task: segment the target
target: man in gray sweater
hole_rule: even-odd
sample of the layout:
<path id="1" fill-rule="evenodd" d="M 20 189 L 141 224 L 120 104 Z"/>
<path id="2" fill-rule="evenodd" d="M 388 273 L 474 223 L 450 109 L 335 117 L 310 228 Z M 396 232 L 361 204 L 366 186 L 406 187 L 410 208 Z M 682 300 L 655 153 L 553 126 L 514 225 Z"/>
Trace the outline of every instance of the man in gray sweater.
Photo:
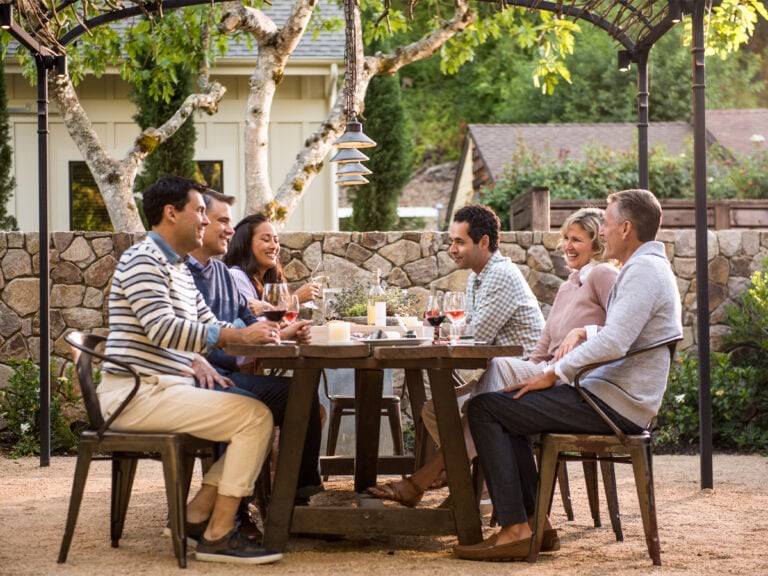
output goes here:
<path id="1" fill-rule="evenodd" d="M 661 208 L 656 198 L 647 190 L 626 190 L 610 195 L 600 234 L 606 245 L 605 258 L 621 261 L 622 268 L 609 297 L 605 326 L 599 333 L 569 353 L 547 371 L 497 393 L 478 395 L 469 402 L 468 412 L 470 427 L 501 530 L 481 543 L 468 546 L 454 546 L 454 553 L 461 558 L 473 560 L 517 560 L 526 558 L 529 550 L 537 480 L 536 466 L 528 437 L 542 432 L 611 434 L 611 429 L 569 384 L 581 366 L 621 357 L 629 351 L 682 336 L 681 307 L 676 282 L 662 244 L 654 240 L 661 224 Z M 596 368 L 579 382 L 620 429 L 630 434 L 639 433 L 646 428 L 659 409 L 665 389 L 671 358 L 665 346 Z M 547 525 L 553 540 L 557 534 Z"/>

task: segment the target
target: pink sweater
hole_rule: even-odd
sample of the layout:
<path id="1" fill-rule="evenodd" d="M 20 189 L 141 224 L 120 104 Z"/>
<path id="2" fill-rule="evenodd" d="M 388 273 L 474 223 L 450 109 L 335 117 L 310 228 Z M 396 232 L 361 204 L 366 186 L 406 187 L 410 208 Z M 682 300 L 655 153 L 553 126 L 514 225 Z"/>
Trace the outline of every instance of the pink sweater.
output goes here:
<path id="1" fill-rule="evenodd" d="M 540 338 L 529 359 L 534 362 L 550 361 L 565 337 L 572 329 L 592 325 L 602 326 L 605 322 L 608 297 L 619 271 L 614 265 L 606 263 L 592 265 L 589 270 L 575 271 L 559 288 Z M 588 273 L 582 284 L 580 276 L 582 271 Z"/>

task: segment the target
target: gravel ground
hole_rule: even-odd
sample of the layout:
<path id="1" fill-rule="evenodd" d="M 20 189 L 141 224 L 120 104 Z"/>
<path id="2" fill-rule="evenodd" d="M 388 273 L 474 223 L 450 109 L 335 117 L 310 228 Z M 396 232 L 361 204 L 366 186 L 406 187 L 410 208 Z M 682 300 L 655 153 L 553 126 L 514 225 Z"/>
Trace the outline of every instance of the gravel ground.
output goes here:
<path id="1" fill-rule="evenodd" d="M 716 455 L 714 464 L 715 489 L 700 490 L 698 456 L 656 456 L 654 465 L 663 567 L 653 567 L 647 555 L 630 466 L 616 466 L 625 542 L 615 542 L 603 504 L 603 527 L 594 528 L 589 515 L 580 466 L 569 465 L 576 521 L 567 522 L 557 499 L 552 520 L 562 535 L 562 550 L 541 557 L 537 564 L 475 563 L 454 559 L 451 553 L 454 537 L 401 537 L 335 540 L 292 538 L 283 560 L 273 566 L 248 567 L 199 563 L 191 557 L 185 574 L 225 575 L 250 570 L 265 574 L 298 575 L 457 575 L 488 576 L 511 573 L 536 576 L 679 574 L 768 574 L 768 544 L 764 543 L 768 524 L 768 458 L 758 456 Z M 110 468 L 106 461 L 93 464 L 68 562 L 56 565 L 74 470 L 75 458 L 57 457 L 49 467 L 41 468 L 37 459 L 0 460 L 0 575 L 55 575 L 59 576 L 122 575 L 158 575 L 179 572 L 168 539 L 161 536 L 166 514 L 161 467 L 156 462 L 140 462 L 123 538 L 118 549 L 109 547 Z M 312 505 L 349 500 L 350 479 L 339 478 L 327 483 L 328 491 L 312 499 Z M 446 496 L 446 489 L 432 491 L 421 505 L 435 506 Z"/>

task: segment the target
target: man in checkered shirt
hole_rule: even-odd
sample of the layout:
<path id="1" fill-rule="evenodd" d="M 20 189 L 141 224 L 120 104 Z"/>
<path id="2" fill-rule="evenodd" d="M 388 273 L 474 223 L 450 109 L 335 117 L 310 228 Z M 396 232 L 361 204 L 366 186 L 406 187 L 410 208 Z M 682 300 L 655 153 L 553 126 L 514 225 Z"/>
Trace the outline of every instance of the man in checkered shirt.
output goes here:
<path id="1" fill-rule="evenodd" d="M 544 319 L 536 299 L 518 267 L 498 252 L 500 221 L 494 211 L 484 205 L 475 204 L 462 207 L 456 213 L 450 228 L 451 245 L 448 251 L 459 268 L 472 270 L 467 282 L 467 323 L 475 328 L 476 340 L 498 345 L 519 345 L 523 347 L 523 354 L 528 355 L 535 347 L 544 325 Z"/>
<path id="2" fill-rule="evenodd" d="M 467 283 L 467 322 L 475 328 L 476 339 L 490 344 L 522 346 L 524 356 L 533 351 L 544 326 L 544 319 L 536 299 L 519 269 L 507 258 L 498 253 L 500 222 L 494 211 L 485 206 L 476 204 L 466 206 L 457 211 L 450 228 L 451 245 L 449 252 L 459 268 L 472 270 Z M 439 451 L 409 478 L 370 487 L 366 491 L 379 498 L 393 500 L 408 506 L 415 506 L 431 483 L 439 481 L 444 471 L 443 453 Z M 422 409 L 423 421 L 431 437 L 439 444 L 439 438 L 433 403 L 430 399 Z M 492 391 L 478 387 L 475 379 L 457 389 L 457 396 Z M 469 442 L 467 446 L 470 461 L 476 453 L 473 443 Z M 465 437 L 469 440 L 466 418 L 463 418 Z"/>

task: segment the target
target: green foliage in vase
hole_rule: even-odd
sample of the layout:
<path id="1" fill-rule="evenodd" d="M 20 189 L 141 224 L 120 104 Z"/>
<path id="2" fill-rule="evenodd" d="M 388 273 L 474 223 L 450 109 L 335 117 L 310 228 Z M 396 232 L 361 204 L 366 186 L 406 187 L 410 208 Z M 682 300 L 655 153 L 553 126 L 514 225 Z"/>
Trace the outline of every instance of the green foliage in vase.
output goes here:
<path id="1" fill-rule="evenodd" d="M 367 305 L 369 285 L 354 281 L 351 287 L 343 289 L 336 298 L 338 313 L 343 317 L 365 316 L 367 312 Z M 387 299 L 387 315 L 391 316 L 395 314 L 403 316 L 411 316 L 416 315 L 416 297 L 403 289 L 393 286 L 386 286 L 382 283 Z"/>

